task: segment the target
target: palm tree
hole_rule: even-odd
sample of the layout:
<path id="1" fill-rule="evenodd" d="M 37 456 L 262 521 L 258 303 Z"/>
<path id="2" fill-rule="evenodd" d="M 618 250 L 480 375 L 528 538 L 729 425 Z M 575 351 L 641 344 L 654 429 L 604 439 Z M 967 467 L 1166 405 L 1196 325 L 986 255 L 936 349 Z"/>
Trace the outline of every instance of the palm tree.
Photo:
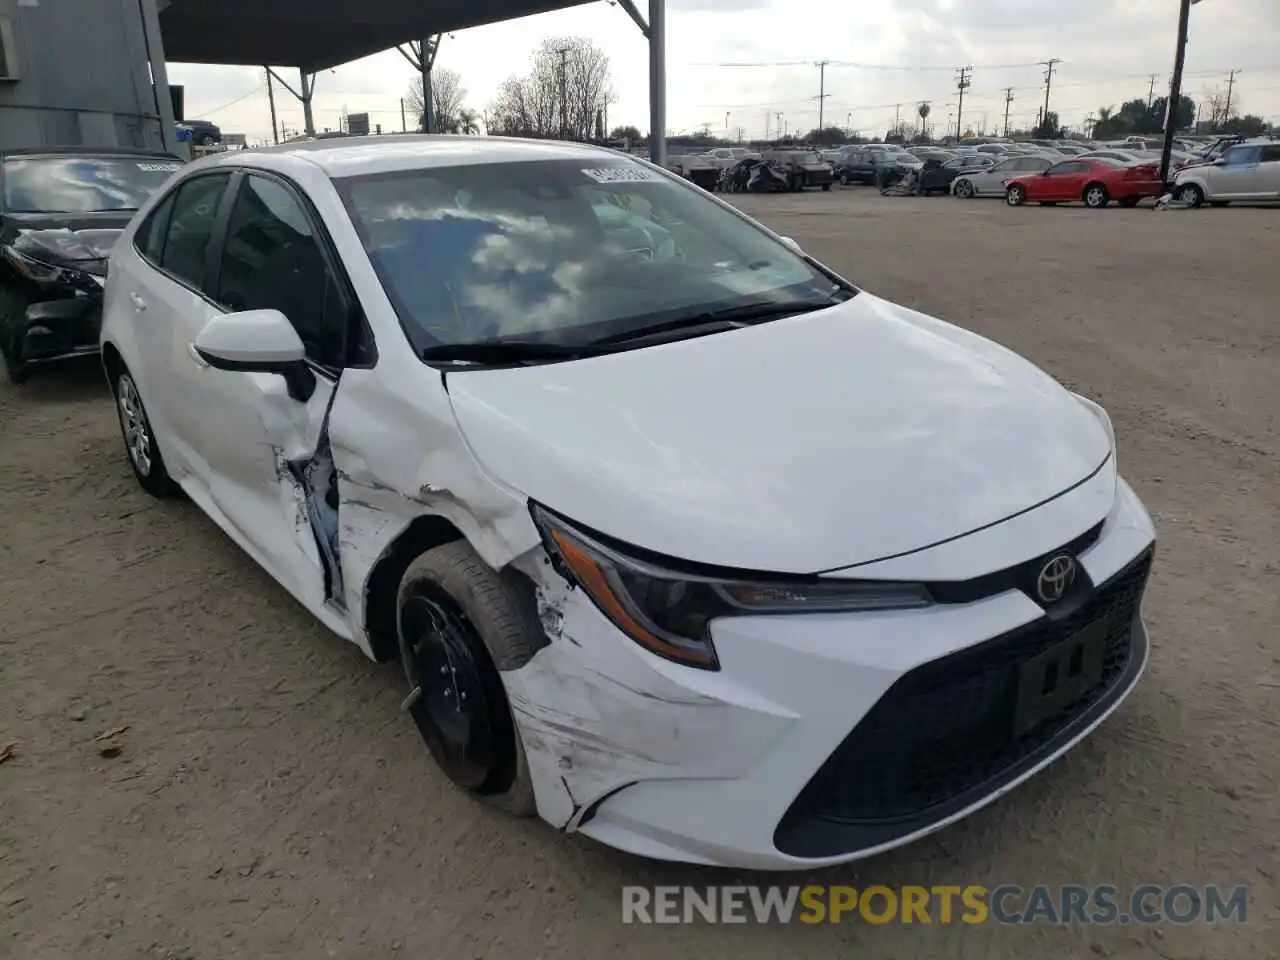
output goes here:
<path id="1" fill-rule="evenodd" d="M 920 118 L 920 131 L 923 136 L 925 131 L 928 117 L 931 111 L 931 107 L 928 101 L 922 101 L 918 106 L 917 112 Z"/>

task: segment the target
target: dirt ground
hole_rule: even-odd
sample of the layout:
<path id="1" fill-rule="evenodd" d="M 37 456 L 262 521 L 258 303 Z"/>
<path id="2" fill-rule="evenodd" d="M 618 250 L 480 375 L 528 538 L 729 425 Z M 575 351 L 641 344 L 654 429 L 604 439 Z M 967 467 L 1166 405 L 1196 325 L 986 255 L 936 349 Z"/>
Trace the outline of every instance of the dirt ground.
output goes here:
<path id="1" fill-rule="evenodd" d="M 535 822 L 510 820 L 471 802 L 443 781 L 399 706 L 403 683 L 395 665 L 376 666 L 319 626 L 189 503 L 153 503 L 133 483 L 103 381 L 92 363 L 47 374 L 0 395 L 0 743 L 17 742 L 15 756 L 0 765 L 0 957 L 16 960 L 269 957 L 562 958 L 1040 958 L 1267 958 L 1280 952 L 1280 513 L 1280 209 L 1180 211 L 1007 208 L 997 201 L 890 199 L 861 188 L 747 200 L 743 205 L 869 290 L 996 337 L 1108 407 L 1117 425 L 1121 468 L 1148 503 L 1162 538 L 1145 610 L 1154 646 L 1150 672 L 1126 705 L 1068 759 L 969 820 L 893 854 L 804 877 L 754 877 L 752 881 L 870 884 L 1242 884 L 1251 887 L 1247 923 L 1205 927 L 899 926 L 623 926 L 621 885 L 741 882 L 735 874 L 637 860 Z M 101 758 L 94 737 L 120 726 L 118 757 Z"/>

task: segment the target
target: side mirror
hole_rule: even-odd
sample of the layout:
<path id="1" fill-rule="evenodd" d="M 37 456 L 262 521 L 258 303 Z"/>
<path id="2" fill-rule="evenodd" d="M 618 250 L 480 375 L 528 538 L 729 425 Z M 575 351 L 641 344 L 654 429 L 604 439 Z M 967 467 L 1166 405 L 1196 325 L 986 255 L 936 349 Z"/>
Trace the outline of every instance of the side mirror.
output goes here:
<path id="1" fill-rule="evenodd" d="M 803 255 L 803 251 L 797 241 L 790 237 L 785 236 L 780 237 L 781 241 L 795 252 L 795 253 Z"/>
<path id="2" fill-rule="evenodd" d="M 313 395 L 316 383 L 315 376 L 305 362 L 305 348 L 295 329 L 281 312 L 267 309 L 238 312 L 219 315 L 209 320 L 196 337 L 193 348 L 200 359 L 217 369 L 232 372 L 252 372 L 278 374 L 285 378 L 290 397 L 304 403 Z"/>

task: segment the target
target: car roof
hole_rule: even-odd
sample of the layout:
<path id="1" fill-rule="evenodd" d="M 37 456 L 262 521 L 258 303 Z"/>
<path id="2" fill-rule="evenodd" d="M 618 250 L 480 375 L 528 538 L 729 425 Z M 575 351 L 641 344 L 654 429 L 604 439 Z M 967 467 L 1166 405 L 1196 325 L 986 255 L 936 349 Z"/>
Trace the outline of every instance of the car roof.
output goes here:
<path id="1" fill-rule="evenodd" d="M 170 160 L 181 160 L 177 156 L 166 151 L 159 151 L 137 148 L 115 147 L 94 147 L 82 146 L 52 146 L 15 149 L 0 151 L 0 157 L 21 157 L 25 158 L 65 156 L 94 157 L 109 157 L 116 156 L 156 158 Z"/>
<path id="2" fill-rule="evenodd" d="M 513 163 L 553 160 L 579 160 L 583 162 L 636 157 L 617 150 L 585 144 L 481 136 L 420 134 L 413 135 L 367 136 L 311 140 L 254 149 L 213 154 L 195 162 L 192 167 L 235 166 L 260 166 L 285 172 L 303 165 L 321 168 L 330 178 L 339 178 L 413 170 L 496 163 Z"/>

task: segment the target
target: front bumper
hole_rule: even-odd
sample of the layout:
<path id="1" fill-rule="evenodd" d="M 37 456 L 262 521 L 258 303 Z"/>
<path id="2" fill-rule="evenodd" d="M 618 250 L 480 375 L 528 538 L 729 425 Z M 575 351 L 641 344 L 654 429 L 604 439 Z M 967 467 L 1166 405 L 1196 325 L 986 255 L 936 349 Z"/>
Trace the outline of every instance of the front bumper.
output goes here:
<path id="1" fill-rule="evenodd" d="M 712 625 L 722 670 L 714 673 L 683 668 L 648 655 L 623 638 L 578 591 L 542 602 L 553 641 L 525 666 L 505 677 L 543 817 L 565 831 L 577 831 L 624 850 L 651 857 L 752 869 L 790 869 L 846 862 L 901 845 L 962 818 L 1025 780 L 1075 744 L 1115 709 L 1135 685 L 1145 665 L 1147 646 L 1139 611 L 1154 534 L 1150 518 L 1124 481 L 1097 540 L 1077 557 L 1098 590 L 1090 604 L 1054 623 L 1021 591 L 1011 590 L 979 600 L 907 611 L 724 619 Z M 1101 679 L 1061 711 L 1014 740 L 1008 720 L 1011 675 L 1051 645 L 1105 615 L 1110 617 Z"/>
<path id="2" fill-rule="evenodd" d="M 57 360 L 79 355 L 92 354 L 98 351 L 102 312 L 101 298 L 80 296 L 32 303 L 26 310 L 18 341 L 17 360 L 24 364 Z"/>

